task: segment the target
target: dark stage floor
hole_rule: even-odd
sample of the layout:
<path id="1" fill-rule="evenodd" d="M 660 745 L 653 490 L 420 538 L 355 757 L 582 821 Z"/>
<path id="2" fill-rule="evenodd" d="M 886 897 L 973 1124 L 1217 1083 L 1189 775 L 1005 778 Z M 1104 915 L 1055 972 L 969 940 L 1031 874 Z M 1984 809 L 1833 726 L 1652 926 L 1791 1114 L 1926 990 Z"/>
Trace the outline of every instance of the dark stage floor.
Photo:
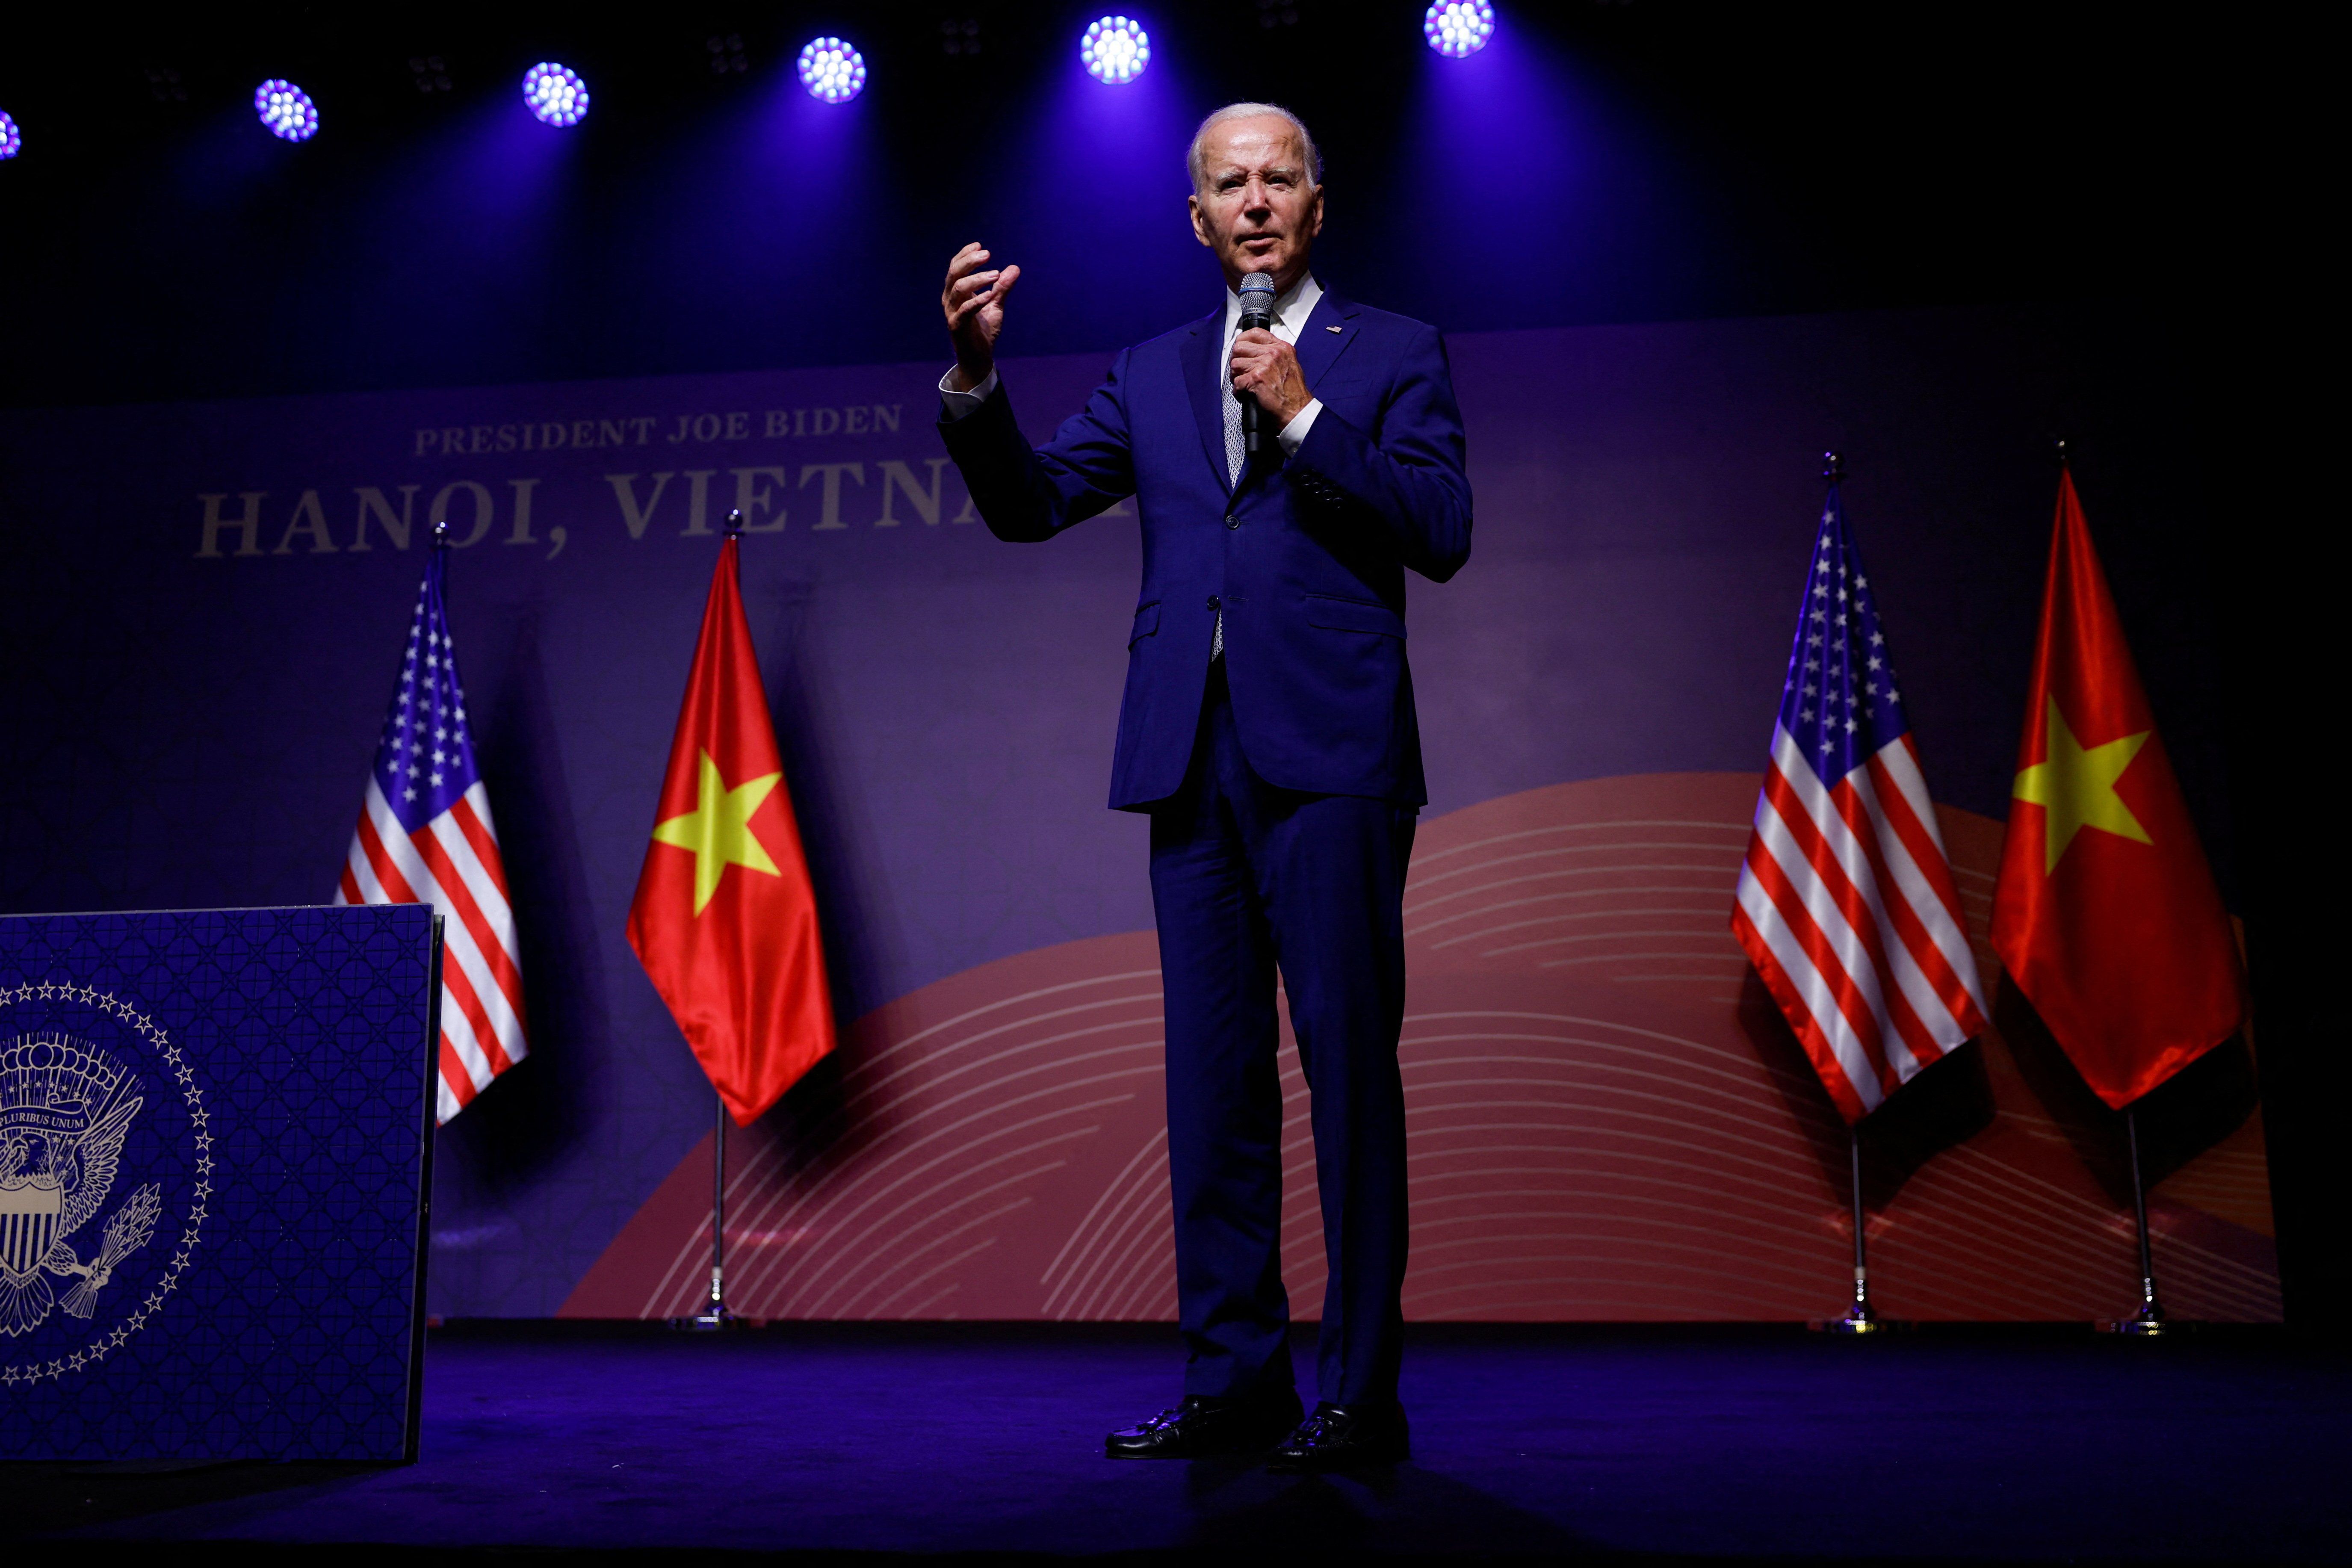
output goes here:
<path id="1" fill-rule="evenodd" d="M 631 1329 L 459 1325 L 431 1338 L 421 1463 L 400 1468 L 242 1466 L 127 1476 L 93 1467 L 16 1466 L 0 1475 L 0 1536 L 64 1533 L 48 1550 L 79 1553 L 101 1542 L 232 1540 L 300 1549 L 310 1543 L 887 1553 L 1431 1553 L 1648 1559 L 2343 1560 L 2352 1555 L 2352 1361 L 2262 1335 L 2141 1343 L 2067 1333 L 1934 1333 L 1863 1344 L 1770 1331 L 1422 1330 L 1406 1373 L 1417 1458 L 1377 1477 L 1304 1479 L 1239 1463 L 1117 1464 L 1099 1458 L 1101 1432 L 1168 1401 L 1176 1380 L 1170 1329 L 786 1327 L 705 1341 Z"/>

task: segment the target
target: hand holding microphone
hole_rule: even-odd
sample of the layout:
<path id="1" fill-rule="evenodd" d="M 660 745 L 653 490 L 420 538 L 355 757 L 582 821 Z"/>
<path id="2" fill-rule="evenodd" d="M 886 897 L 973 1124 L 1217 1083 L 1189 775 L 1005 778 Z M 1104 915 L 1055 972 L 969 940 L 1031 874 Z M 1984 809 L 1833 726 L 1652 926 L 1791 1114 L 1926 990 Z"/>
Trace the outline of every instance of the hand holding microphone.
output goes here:
<path id="1" fill-rule="evenodd" d="M 1244 277 L 1238 288 L 1242 309 L 1230 368 L 1234 386 L 1240 397 L 1245 450 L 1253 459 L 1263 450 L 1268 436 L 1286 427 L 1310 401 L 1294 349 L 1272 333 L 1276 289 L 1272 275 L 1256 272 Z"/>

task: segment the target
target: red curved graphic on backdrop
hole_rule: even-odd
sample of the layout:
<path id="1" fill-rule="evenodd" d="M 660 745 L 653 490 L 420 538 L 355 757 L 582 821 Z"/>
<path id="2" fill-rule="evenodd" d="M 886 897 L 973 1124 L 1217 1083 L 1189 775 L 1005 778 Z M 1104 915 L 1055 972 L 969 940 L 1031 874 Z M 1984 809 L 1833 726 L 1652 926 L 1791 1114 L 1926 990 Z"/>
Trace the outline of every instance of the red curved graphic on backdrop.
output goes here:
<path id="1" fill-rule="evenodd" d="M 1413 1234 L 1404 1309 L 1414 1320 L 1788 1320 L 1836 1310 L 1850 1270 L 1841 1121 L 1793 1046 L 1775 1047 L 1727 919 L 1759 780 L 1751 773 L 1617 777 L 1524 792 L 1428 821 L 1421 829 L 1405 906 L 1412 977 L 1402 1050 L 1408 1101 Z M 1024 953 L 940 981 L 874 1012 L 848 1031 L 830 1099 L 786 1133 L 772 1116 L 730 1152 L 729 1297 L 751 1318 L 1172 1320 L 1157 944 L 1139 931 Z M 2095 1179 L 1996 1030 L 1979 1047 L 1997 1113 L 1983 1130 L 1927 1160 L 1871 1219 L 1873 1292 L 1885 1310 L 1920 1319 L 2086 1319 L 2125 1310 L 2137 1293 L 2129 1216 Z M 2166 1296 L 2178 1316 L 2272 1321 L 2281 1314 L 2259 1116 L 2158 1185 L 2153 1204 Z M 708 1287 L 709 1141 L 688 1153 L 574 1289 L 562 1316 L 655 1317 L 689 1311 Z M 1296 1316 L 1319 1311 L 1323 1276 L 1304 1084 L 1286 1030 L 1281 1064 L 1286 1110 L 1284 1260 Z M 1986 817 L 1939 807 L 1980 966 L 1998 974 L 1983 936 L 2002 827 Z"/>

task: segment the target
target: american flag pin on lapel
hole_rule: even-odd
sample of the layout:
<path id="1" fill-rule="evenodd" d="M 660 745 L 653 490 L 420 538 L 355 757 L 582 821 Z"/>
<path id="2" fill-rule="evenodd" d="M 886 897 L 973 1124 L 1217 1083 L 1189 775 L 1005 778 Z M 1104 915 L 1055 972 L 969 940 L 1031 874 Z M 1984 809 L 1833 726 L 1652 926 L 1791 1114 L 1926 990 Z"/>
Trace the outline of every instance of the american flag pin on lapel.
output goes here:
<path id="1" fill-rule="evenodd" d="M 1338 333 L 1343 331 L 1341 326 L 1335 324 L 1327 325 L 1327 331 L 1334 333 Z"/>

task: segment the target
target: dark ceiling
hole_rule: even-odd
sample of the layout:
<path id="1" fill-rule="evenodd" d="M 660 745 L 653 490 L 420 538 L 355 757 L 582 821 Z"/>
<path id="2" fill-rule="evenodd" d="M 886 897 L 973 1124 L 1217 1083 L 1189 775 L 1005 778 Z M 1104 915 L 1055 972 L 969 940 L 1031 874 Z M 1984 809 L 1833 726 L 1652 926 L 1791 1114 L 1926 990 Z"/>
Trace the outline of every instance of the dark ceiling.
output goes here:
<path id="1" fill-rule="evenodd" d="M 1179 184 L 1150 191 L 1152 257 L 1121 288 L 1101 286 L 1130 228 L 1090 217 L 1106 166 L 1048 108 L 1070 90 L 1075 37 L 1089 5 L 960 4 L 736 8 L 303 7 L 218 19 L 107 7 L 0 21 L 0 102 L 24 127 L 24 154 L 0 167 L 0 353 L 11 366 L 0 399 L 21 405 L 557 378 L 924 357 L 938 352 L 931 298 L 945 249 L 985 226 L 1063 265 L 1058 308 L 1028 324 L 1028 350 L 1107 350 L 1190 310 L 1156 282 L 1187 274 Z M 1276 97 L 1314 122 L 1329 160 L 1336 216 L 1326 258 L 1356 294 L 1462 329 L 1985 300 L 2178 297 L 2222 256 L 2242 140 L 2236 33 L 2225 43 L 2115 8 L 1774 5 L 1596 0 L 1500 6 L 1527 131 L 1433 153 L 1418 5 L 1390 0 L 1202 0 L 1154 7 L 1156 85 L 1182 120 L 1232 97 Z M 722 210 L 761 179 L 742 144 L 806 37 L 836 30 L 859 43 L 873 71 L 835 188 L 740 219 Z M 595 96 L 558 182 L 520 189 L 513 169 L 466 162 L 540 58 L 577 66 Z M 323 132 L 299 149 L 270 142 L 251 121 L 252 86 L 270 74 L 299 79 L 321 103 Z"/>

